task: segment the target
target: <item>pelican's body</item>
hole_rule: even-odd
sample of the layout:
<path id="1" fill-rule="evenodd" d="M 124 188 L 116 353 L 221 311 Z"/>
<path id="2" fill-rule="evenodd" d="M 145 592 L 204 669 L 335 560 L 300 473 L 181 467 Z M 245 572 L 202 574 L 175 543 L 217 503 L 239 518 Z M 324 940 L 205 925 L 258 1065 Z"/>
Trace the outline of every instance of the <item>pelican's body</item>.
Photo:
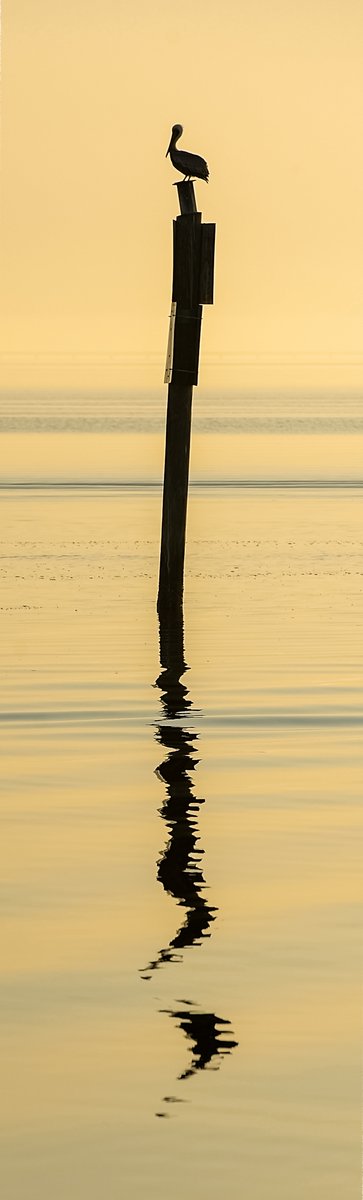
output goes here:
<path id="1" fill-rule="evenodd" d="M 201 156 L 177 149 L 176 144 L 183 132 L 183 127 L 175 124 L 172 128 L 172 135 L 166 155 L 170 154 L 171 161 L 176 170 L 180 172 L 184 175 L 184 179 L 199 178 L 208 182 L 209 174 L 208 166 L 206 162 Z"/>

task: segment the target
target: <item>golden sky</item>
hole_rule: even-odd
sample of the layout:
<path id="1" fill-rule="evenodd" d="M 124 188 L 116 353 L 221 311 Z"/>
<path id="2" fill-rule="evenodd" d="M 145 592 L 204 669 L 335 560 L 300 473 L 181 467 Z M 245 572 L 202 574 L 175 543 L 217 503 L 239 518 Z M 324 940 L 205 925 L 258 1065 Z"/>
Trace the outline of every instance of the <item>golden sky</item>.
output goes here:
<path id="1" fill-rule="evenodd" d="M 2 15 L 3 274 L 2 362 L 5 382 L 17 356 L 87 356 L 165 354 L 171 278 L 171 221 L 177 210 L 173 168 L 165 155 L 173 122 L 184 124 L 183 146 L 208 158 L 211 182 L 196 184 L 197 200 L 205 219 L 217 221 L 216 304 L 204 315 L 203 353 L 217 357 L 224 354 L 320 355 L 347 362 L 363 363 L 363 244 L 362 73 L 363 8 L 360 0 L 187 0 L 179 7 L 164 0 L 138 0 L 137 4 L 97 0 L 6 0 Z"/>

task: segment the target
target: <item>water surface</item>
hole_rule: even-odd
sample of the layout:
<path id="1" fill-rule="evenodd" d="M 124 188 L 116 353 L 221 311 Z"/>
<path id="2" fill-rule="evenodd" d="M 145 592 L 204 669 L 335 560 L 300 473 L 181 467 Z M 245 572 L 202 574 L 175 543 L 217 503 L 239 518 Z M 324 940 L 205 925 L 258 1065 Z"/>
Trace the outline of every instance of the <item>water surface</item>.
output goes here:
<path id="1" fill-rule="evenodd" d="M 72 418 L 87 427 L 63 429 L 53 423 L 72 419 L 67 397 L 52 414 L 41 399 L 3 404 L 3 420 L 21 423 L 4 434 L 1 546 L 2 768 L 2 1194 L 9 1200 L 82 1200 L 196 1196 L 288 1200 L 353 1198 L 358 1194 L 360 1122 L 359 979 L 362 740 L 362 495 L 357 463 L 363 420 L 357 399 L 314 400 L 264 397 L 258 416 L 254 397 L 225 403 L 223 430 L 213 399 L 196 409 L 189 516 L 184 618 L 159 627 L 155 609 L 161 498 L 162 426 L 156 403 L 148 417 L 146 406 L 76 402 Z M 91 420 L 122 423 L 101 433 Z M 110 463 L 104 438 L 116 438 Z"/>

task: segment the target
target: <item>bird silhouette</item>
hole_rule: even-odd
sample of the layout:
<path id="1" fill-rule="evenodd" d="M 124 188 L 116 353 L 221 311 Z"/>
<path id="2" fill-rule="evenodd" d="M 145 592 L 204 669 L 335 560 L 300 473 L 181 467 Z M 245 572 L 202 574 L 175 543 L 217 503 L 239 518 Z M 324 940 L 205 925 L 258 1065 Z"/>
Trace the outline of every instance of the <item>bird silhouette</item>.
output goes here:
<path id="1" fill-rule="evenodd" d="M 194 178 L 198 178 L 208 182 L 209 175 L 209 171 L 207 163 L 201 156 L 185 151 L 177 149 L 176 145 L 183 133 L 183 127 L 179 124 L 172 126 L 172 132 L 170 142 L 166 153 L 166 157 L 170 154 L 171 161 L 176 170 L 180 171 L 184 176 L 184 180 Z"/>

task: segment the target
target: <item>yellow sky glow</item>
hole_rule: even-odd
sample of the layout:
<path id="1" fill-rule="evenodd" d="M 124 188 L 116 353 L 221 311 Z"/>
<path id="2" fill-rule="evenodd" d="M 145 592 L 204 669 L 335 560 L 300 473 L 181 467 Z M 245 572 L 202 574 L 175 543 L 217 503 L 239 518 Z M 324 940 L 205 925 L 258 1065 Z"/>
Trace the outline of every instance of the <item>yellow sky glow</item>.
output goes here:
<path id="1" fill-rule="evenodd" d="M 363 91 L 361 60 L 363 9 L 358 2 L 275 0 L 186 1 L 180 9 L 164 0 L 124 7 L 111 0 L 64 0 L 12 0 L 3 13 L 3 73 L 2 96 L 3 146 L 3 306 L 2 329 L 3 382 L 12 381 L 12 363 L 18 355 L 77 354 L 129 354 L 152 351 L 164 356 L 170 295 L 172 219 L 177 210 L 173 168 L 165 156 L 172 122 L 181 121 L 185 130 L 182 145 L 207 157 L 211 174 L 209 185 L 197 184 L 197 200 L 205 219 L 217 221 L 216 303 L 204 323 L 203 354 L 297 352 L 301 358 L 316 353 L 359 359 L 353 382 L 362 376 L 363 168 L 361 130 Z"/>

